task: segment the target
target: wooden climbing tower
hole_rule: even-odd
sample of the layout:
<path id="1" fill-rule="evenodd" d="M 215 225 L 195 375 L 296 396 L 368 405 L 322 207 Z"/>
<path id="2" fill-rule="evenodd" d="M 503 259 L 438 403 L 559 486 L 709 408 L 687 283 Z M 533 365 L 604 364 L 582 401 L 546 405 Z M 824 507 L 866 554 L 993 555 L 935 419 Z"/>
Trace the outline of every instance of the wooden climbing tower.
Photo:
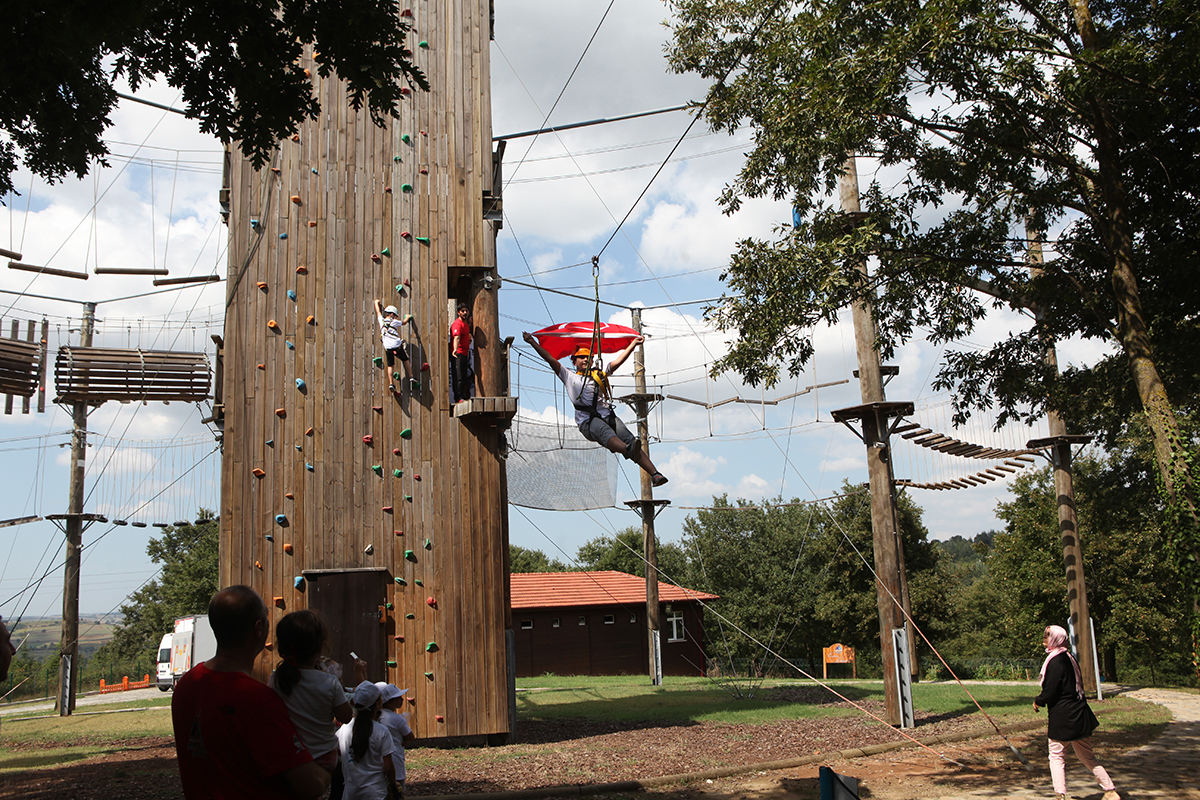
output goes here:
<path id="1" fill-rule="evenodd" d="M 230 238 L 223 364 L 224 452 L 222 486 L 220 577 L 222 585 L 245 583 L 256 588 L 272 608 L 273 621 L 292 609 L 313 608 L 323 615 L 332 633 L 331 653 L 350 682 L 351 650 L 369 662 L 368 676 L 407 688 L 412 725 L 419 738 L 509 733 L 507 515 L 502 435 L 516 407 L 507 395 L 507 365 L 497 323 L 494 207 L 498 203 L 491 141 L 488 0 L 418 0 L 399 12 L 413 24 L 410 47 L 433 87 L 430 93 L 412 89 L 400 118 L 381 128 L 347 106 L 344 84 L 319 78 L 308 52 L 299 66 L 310 71 L 323 115 L 280 144 L 270 166 L 257 171 L 230 151 L 221 203 L 227 207 Z M 475 400 L 457 407 L 450 401 L 449 326 L 458 301 L 472 306 L 476 348 Z M 419 389 L 397 379 L 398 396 L 390 394 L 373 300 L 412 316 L 403 333 Z M 278 659 L 268 649 L 257 668 L 264 679 Z"/>

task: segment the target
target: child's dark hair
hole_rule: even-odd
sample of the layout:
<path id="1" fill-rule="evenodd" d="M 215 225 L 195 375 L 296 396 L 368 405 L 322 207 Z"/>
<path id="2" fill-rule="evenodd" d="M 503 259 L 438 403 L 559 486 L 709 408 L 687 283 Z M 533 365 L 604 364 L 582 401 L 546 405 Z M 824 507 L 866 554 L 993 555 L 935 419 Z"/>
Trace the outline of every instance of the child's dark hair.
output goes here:
<path id="1" fill-rule="evenodd" d="M 327 629 L 321 618 L 316 612 L 307 609 L 293 612 L 286 615 L 277 623 L 275 633 L 277 651 L 282 659 L 275 672 L 275 687 L 287 698 L 301 677 L 299 662 L 306 662 L 321 654 L 325 646 L 327 638 Z"/>
<path id="2" fill-rule="evenodd" d="M 375 714 L 375 707 L 373 703 L 370 707 L 355 706 L 355 710 L 350 747 L 351 754 L 355 762 L 361 761 L 366 754 L 369 746 Z"/>

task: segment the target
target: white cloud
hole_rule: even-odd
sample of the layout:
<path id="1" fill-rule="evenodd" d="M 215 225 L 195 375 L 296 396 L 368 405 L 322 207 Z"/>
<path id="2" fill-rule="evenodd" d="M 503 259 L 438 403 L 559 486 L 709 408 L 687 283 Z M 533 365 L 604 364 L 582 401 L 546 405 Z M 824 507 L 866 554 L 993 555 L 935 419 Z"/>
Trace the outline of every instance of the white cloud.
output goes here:
<path id="1" fill-rule="evenodd" d="M 711 497 L 727 493 L 729 489 L 727 485 L 712 479 L 726 464 L 726 459 L 722 457 L 712 458 L 685 447 L 678 447 L 670 455 L 664 464 L 658 463 L 659 468 L 671 481 L 670 495 L 681 497 Z"/>

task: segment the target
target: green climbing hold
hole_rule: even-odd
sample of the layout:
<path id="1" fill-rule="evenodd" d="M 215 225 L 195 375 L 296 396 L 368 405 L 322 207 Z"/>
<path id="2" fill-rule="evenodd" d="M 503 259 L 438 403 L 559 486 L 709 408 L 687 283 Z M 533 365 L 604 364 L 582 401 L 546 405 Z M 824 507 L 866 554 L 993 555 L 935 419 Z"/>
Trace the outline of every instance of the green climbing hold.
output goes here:
<path id="1" fill-rule="evenodd" d="M 404 428 L 400 433 L 400 437 L 403 439 L 412 439 L 412 432 L 410 428 Z"/>
<path id="2" fill-rule="evenodd" d="M 417 241 L 421 243 L 426 245 L 430 244 L 430 237 L 415 237 Z"/>
<path id="3" fill-rule="evenodd" d="M 393 161 L 396 162 L 401 162 L 401 156 L 396 155 L 398 156 L 393 156 Z"/>
<path id="4" fill-rule="evenodd" d="M 414 191 L 412 185 L 406 183 L 401 185 L 401 190 L 406 193 Z"/>
<path id="5" fill-rule="evenodd" d="M 419 586 L 423 586 L 423 581 L 420 579 L 414 579 L 415 584 Z"/>
<path id="6" fill-rule="evenodd" d="M 388 667 L 396 667 L 397 663 L 396 661 L 392 660 L 387 660 L 386 663 Z"/>
<path id="7" fill-rule="evenodd" d="M 383 363 L 383 357 L 374 357 L 373 362 L 376 367 L 382 367 Z"/>
<path id="8" fill-rule="evenodd" d="M 373 465 L 371 468 L 376 474 L 381 476 L 383 471 L 382 465 Z"/>
<path id="9" fill-rule="evenodd" d="M 404 556 L 406 560 L 413 561 L 411 562 L 416 562 L 415 554 L 413 550 L 409 549 L 410 550 L 405 550 Z"/>
<path id="10" fill-rule="evenodd" d="M 404 133 L 406 134 L 402 134 L 401 139 L 405 144 L 411 144 L 412 140 L 410 134 Z"/>
<path id="11" fill-rule="evenodd" d="M 381 249 L 380 253 L 382 256 L 391 257 L 390 249 L 391 248 L 385 247 Z"/>
<path id="12" fill-rule="evenodd" d="M 407 582 L 404 578 L 396 577 L 394 579 L 397 584 L 402 586 L 406 586 Z"/>
<path id="13" fill-rule="evenodd" d="M 403 476 L 403 470 L 399 469 L 394 469 L 393 472 L 394 477 L 399 478 Z"/>
<path id="14" fill-rule="evenodd" d="M 433 678 L 433 673 L 431 672 L 425 672 L 424 674 L 426 678 L 430 679 L 431 681 Z"/>
<path id="15" fill-rule="evenodd" d="M 431 550 L 432 546 L 431 539 L 427 538 L 424 543 L 424 548 L 427 550 Z"/>
<path id="16" fill-rule="evenodd" d="M 405 615 L 406 620 L 407 619 L 415 619 L 415 615 L 413 613 L 409 613 Z"/>
<path id="17" fill-rule="evenodd" d="M 406 495 L 408 494 L 404 495 L 404 499 L 408 502 L 412 502 L 414 496 L 410 495 Z"/>
<path id="18" fill-rule="evenodd" d="M 392 610 L 394 607 L 393 603 L 389 602 L 385 603 L 385 608 L 388 610 Z"/>
<path id="19" fill-rule="evenodd" d="M 429 44 L 428 41 L 424 40 L 420 41 L 418 45 L 420 48 L 427 49 L 429 48 Z"/>
<path id="20" fill-rule="evenodd" d="M 426 652 L 435 652 L 439 649 L 437 643 L 432 641 L 427 644 L 426 648 Z"/>
<path id="21" fill-rule="evenodd" d="M 405 287 L 401 284 L 397 284 L 395 287 L 395 291 L 398 293 L 403 294 L 405 291 Z"/>

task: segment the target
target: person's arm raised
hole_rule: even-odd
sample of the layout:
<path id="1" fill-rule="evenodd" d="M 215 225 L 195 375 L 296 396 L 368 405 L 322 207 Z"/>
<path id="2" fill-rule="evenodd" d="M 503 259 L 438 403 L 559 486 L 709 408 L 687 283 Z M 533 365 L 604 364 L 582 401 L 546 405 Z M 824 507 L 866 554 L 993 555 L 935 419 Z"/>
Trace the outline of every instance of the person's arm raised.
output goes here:
<path id="1" fill-rule="evenodd" d="M 616 371 L 628 358 L 637 346 L 644 342 L 644 336 L 639 335 L 623 350 L 615 356 L 610 363 L 607 370 L 610 374 Z"/>

